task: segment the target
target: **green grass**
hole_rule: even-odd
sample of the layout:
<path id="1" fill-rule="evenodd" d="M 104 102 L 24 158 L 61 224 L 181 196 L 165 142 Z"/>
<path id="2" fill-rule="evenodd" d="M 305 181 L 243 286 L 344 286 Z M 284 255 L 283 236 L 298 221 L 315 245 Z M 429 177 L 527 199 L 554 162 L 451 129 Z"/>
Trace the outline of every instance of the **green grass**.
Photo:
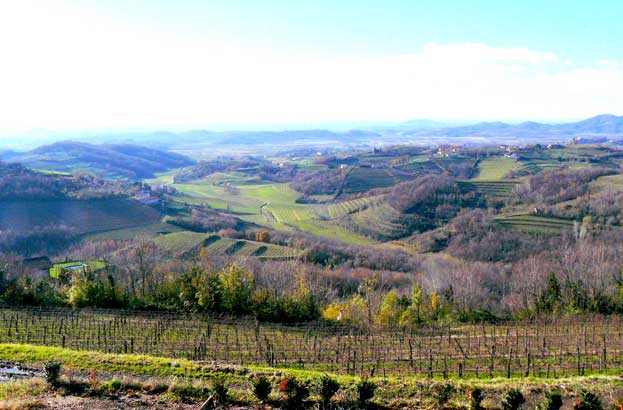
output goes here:
<path id="1" fill-rule="evenodd" d="M 49 273 L 51 277 L 55 278 L 59 278 L 60 276 L 68 267 L 80 265 L 86 265 L 86 267 L 79 270 L 88 271 L 97 271 L 106 268 L 107 264 L 102 261 L 93 260 L 89 261 L 82 260 L 80 261 L 74 261 L 54 264 L 52 268 L 49 269 Z"/>
<path id="2" fill-rule="evenodd" d="M 185 196 L 173 197 L 176 202 L 201 203 L 208 204 L 214 208 L 231 213 L 248 222 L 269 227 L 276 230 L 289 231 L 296 229 L 310 232 L 317 235 L 330 237 L 351 243 L 370 243 L 370 240 L 339 226 L 320 220 L 318 213 L 331 212 L 328 205 L 300 204 L 295 201 L 302 195 L 293 190 L 286 183 L 251 183 L 244 182 L 239 184 L 233 184 L 228 188 L 218 185 L 203 183 L 181 184 L 172 185 Z M 357 204 L 361 205 L 368 200 L 357 200 L 353 203 L 345 205 L 333 204 L 333 214 L 339 213 L 338 208 L 351 208 Z"/>
<path id="3" fill-rule="evenodd" d="M 202 363 L 187 360 L 128 354 L 113 354 L 29 345 L 0 344 L 0 360 L 16 361 L 33 366 L 40 366 L 51 360 L 60 362 L 64 372 L 89 373 L 94 369 L 103 377 L 111 377 L 115 382 L 99 379 L 104 392 L 108 386 L 120 386 L 124 383 L 140 388 L 141 380 L 169 387 L 169 391 L 175 390 L 174 385 L 198 386 L 202 383 L 220 378 L 229 388 L 231 395 L 237 399 L 241 405 L 255 403 L 250 391 L 250 376 L 265 375 L 275 388 L 282 376 L 294 376 L 299 380 L 309 383 L 312 387 L 327 373 L 318 371 L 249 366 L 244 367 Z M 387 408 L 437 408 L 434 391 L 440 386 L 450 386 L 450 402 L 453 408 L 467 408 L 466 392 L 476 386 L 484 391 L 486 408 L 499 408 L 501 398 L 511 388 L 521 390 L 527 399 L 526 408 L 535 408 L 536 403 L 543 400 L 543 391 L 562 391 L 565 403 L 571 405 L 580 392 L 589 390 L 601 397 L 608 409 L 614 398 L 620 397 L 623 383 L 618 370 L 609 374 L 579 377 L 543 378 L 539 377 L 511 378 L 469 378 L 427 379 L 422 377 L 405 375 L 385 377 L 382 372 L 368 379 L 378 386 L 373 402 Z M 45 394 L 46 387 L 41 379 L 0 384 L 0 401 L 14 398 L 25 399 Z M 354 385 L 362 379 L 352 375 L 328 374 L 340 384 L 342 400 L 352 400 L 355 396 Z M 312 399 L 317 399 L 317 395 L 312 395 Z"/>
<path id="4" fill-rule="evenodd" d="M 95 240 L 130 240 L 142 235 L 153 236 L 183 231 L 183 229 L 174 225 L 162 222 L 152 224 L 143 226 L 120 229 L 93 234 L 89 236 L 90 239 Z"/>
<path id="5" fill-rule="evenodd" d="M 1 406 L 3 401 L 18 398 L 37 397 L 47 392 L 48 387 L 41 379 L 37 379 L 33 380 L 27 380 L 7 381 L 0 383 L 0 408 L 5 409 Z M 28 409 L 28 407 L 13 407 L 16 409 Z"/>
<path id="6" fill-rule="evenodd" d="M 510 172 L 521 168 L 521 164 L 515 159 L 506 157 L 496 157 L 490 158 L 481 161 L 478 166 L 478 175 L 473 179 L 479 181 L 486 180 L 488 181 L 493 180 L 501 180 Z"/>

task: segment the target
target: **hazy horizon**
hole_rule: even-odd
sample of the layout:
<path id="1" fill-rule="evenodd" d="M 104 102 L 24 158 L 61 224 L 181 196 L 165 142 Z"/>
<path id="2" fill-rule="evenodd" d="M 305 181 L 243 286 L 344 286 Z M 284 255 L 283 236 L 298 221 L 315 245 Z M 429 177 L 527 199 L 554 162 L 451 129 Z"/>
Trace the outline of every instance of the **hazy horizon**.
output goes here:
<path id="1" fill-rule="evenodd" d="M 416 119 L 467 121 L 505 121 L 536 120 L 559 123 L 606 113 L 623 115 L 623 48 L 619 45 L 623 30 L 617 19 L 623 12 L 623 4 L 615 2 L 584 4 L 526 2 L 509 6 L 489 1 L 456 1 L 452 6 L 430 2 L 313 2 L 197 1 L 174 5 L 164 1 L 106 2 L 52 0 L 7 2 L 0 5 L 0 44 L 5 62 L 0 69 L 1 136 L 40 130 L 53 131 L 127 129 L 255 129 L 322 124 L 395 122 Z"/>

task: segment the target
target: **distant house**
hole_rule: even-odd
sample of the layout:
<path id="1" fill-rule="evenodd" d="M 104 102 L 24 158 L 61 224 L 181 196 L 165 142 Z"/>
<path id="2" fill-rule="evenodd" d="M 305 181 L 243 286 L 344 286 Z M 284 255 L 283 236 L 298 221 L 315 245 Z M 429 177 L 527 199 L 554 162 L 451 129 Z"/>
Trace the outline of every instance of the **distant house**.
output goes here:
<path id="1" fill-rule="evenodd" d="M 151 192 L 147 191 L 142 191 L 133 197 L 138 202 L 144 205 L 155 205 L 160 203 L 160 198 L 157 196 L 152 195 Z"/>
<path id="2" fill-rule="evenodd" d="M 47 272 L 53 265 L 50 259 L 46 256 L 39 257 L 27 258 L 23 260 L 24 266 L 30 269 L 43 271 Z"/>

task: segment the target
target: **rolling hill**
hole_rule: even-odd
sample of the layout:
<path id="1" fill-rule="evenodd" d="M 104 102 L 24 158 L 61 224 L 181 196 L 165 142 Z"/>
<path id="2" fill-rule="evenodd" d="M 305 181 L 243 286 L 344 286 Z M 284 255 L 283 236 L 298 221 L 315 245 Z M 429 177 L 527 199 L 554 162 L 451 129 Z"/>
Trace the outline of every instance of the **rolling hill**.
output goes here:
<path id="1" fill-rule="evenodd" d="M 5 159 L 11 162 L 18 162 L 29 168 L 65 172 L 73 172 L 86 171 L 113 178 L 139 179 L 153 177 L 155 173 L 167 171 L 171 169 L 187 166 L 193 164 L 192 160 L 182 155 L 140 146 L 127 144 L 97 145 L 80 142 L 65 141 L 42 146 L 35 149 L 19 155 L 12 155 Z"/>

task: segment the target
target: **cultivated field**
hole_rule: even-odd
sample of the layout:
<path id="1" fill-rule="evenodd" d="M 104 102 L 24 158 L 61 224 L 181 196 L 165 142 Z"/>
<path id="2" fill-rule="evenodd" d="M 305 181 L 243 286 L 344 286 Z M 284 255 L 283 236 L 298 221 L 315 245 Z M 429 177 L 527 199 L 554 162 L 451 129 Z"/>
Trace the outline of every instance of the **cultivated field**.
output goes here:
<path id="1" fill-rule="evenodd" d="M 358 193 L 367 191 L 371 189 L 388 187 L 394 185 L 400 181 L 400 179 L 393 176 L 385 169 L 362 167 L 356 167 L 349 172 L 344 182 L 342 192 L 347 193 Z"/>
<path id="2" fill-rule="evenodd" d="M 153 208 L 145 206 L 133 201 L 120 199 L 103 199 L 79 201 L 75 200 L 9 201 L 0 202 L 0 230 L 28 231 L 36 227 L 57 226 L 62 225 L 74 229 L 76 233 L 85 234 L 131 228 L 149 225 L 159 222 L 161 218 L 160 213 Z"/>
<path id="3" fill-rule="evenodd" d="M 301 195 L 284 183 L 258 183 L 223 186 L 198 182 L 190 184 L 173 184 L 173 186 L 185 196 L 172 197 L 176 202 L 203 203 L 220 210 L 227 210 L 243 220 L 275 229 L 288 231 L 298 229 L 322 236 L 339 239 L 351 243 L 370 243 L 370 240 L 328 221 L 321 215 L 328 215 L 332 212 L 335 216 L 344 211 L 365 205 L 367 200 L 355 200 L 344 205 L 339 203 L 328 205 L 303 204 L 295 202 Z"/>
<path id="4" fill-rule="evenodd" d="M 198 255 L 201 249 L 205 249 L 208 255 L 217 256 L 255 256 L 266 259 L 289 259 L 298 256 L 300 252 L 293 248 L 260 242 L 225 237 L 185 231 L 160 236 L 154 239 L 154 243 L 173 256 Z"/>
<path id="5" fill-rule="evenodd" d="M 441 378 L 556 377 L 604 373 L 620 374 L 623 363 L 623 321 L 618 317 L 592 317 L 494 325 L 425 326 L 412 330 L 359 329 L 343 324 L 312 323 L 297 325 L 266 324 L 248 320 L 140 312 L 106 311 L 86 311 L 63 309 L 23 309 L 0 311 L 0 339 L 4 342 L 56 346 L 80 350 L 91 350 L 112 353 L 136 353 L 247 366 L 255 365 L 325 371 L 368 376 L 416 375 Z"/>
<path id="6" fill-rule="evenodd" d="M 336 219 L 363 209 L 375 201 L 379 197 L 365 197 L 342 202 L 323 205 L 316 206 L 314 210 L 320 217 L 328 219 Z"/>

